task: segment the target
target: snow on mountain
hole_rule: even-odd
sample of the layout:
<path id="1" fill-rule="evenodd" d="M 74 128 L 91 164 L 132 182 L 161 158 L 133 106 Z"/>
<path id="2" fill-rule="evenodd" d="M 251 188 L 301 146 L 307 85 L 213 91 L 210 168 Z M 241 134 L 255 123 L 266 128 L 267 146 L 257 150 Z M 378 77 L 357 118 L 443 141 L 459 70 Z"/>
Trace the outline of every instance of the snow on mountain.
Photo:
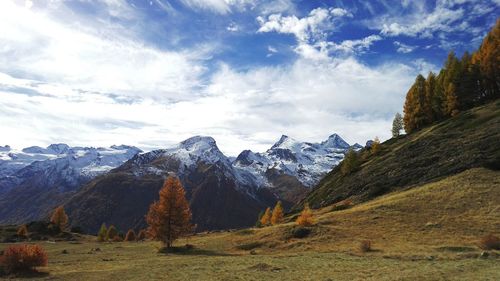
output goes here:
<path id="1" fill-rule="evenodd" d="M 346 151 L 350 148 L 349 144 L 336 134 L 333 134 L 326 140 L 320 143 L 299 142 L 287 136 L 283 135 L 270 149 L 263 153 L 257 153 L 247 150 L 243 151 L 236 159 L 233 163 L 235 167 L 248 170 L 255 176 L 265 183 L 266 182 L 266 172 L 273 169 L 277 170 L 285 174 L 296 177 L 304 186 L 311 187 L 317 183 L 321 178 L 342 160 Z"/>
<path id="2" fill-rule="evenodd" d="M 32 169 L 36 167 L 39 169 L 47 169 L 53 166 L 59 165 L 63 168 L 68 169 L 73 169 L 76 173 L 80 173 L 88 177 L 92 177 L 105 172 L 120 165 L 142 150 L 135 147 L 122 145 L 108 148 L 78 147 L 70 147 L 65 144 L 52 144 L 45 148 L 34 146 L 22 149 L 21 151 L 11 149 L 9 146 L 5 146 L 0 149 L 0 178 L 9 177 L 20 177 L 15 174 L 29 166 L 33 165 Z"/>

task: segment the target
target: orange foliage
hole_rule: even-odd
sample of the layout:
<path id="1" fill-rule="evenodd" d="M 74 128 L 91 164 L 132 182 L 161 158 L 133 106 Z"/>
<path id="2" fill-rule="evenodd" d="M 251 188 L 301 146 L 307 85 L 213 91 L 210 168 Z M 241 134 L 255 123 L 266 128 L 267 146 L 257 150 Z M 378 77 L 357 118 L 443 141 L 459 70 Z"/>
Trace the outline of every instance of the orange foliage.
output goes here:
<path id="1" fill-rule="evenodd" d="M 267 226 L 271 224 L 271 217 L 272 219 L 271 209 L 268 207 L 265 212 L 260 221 L 262 226 Z"/>
<path id="2" fill-rule="evenodd" d="M 296 223 L 301 226 L 312 226 L 315 222 L 311 209 L 310 209 L 308 204 L 306 203 L 303 210 L 298 218 L 297 217 Z"/>
<path id="3" fill-rule="evenodd" d="M 54 211 L 52 216 L 50 220 L 53 224 L 57 225 L 61 231 L 64 231 L 66 229 L 68 221 L 68 216 L 67 216 L 63 207 L 64 206 L 58 206 Z"/>
<path id="4" fill-rule="evenodd" d="M 272 212 L 271 220 L 271 224 L 274 225 L 282 223 L 284 218 L 284 213 L 281 202 L 280 200 L 276 205 Z"/>
<path id="5" fill-rule="evenodd" d="M 5 269 L 9 273 L 21 272 L 24 271 L 33 270 L 37 267 L 42 266 L 47 266 L 48 260 L 47 254 L 41 246 L 37 245 L 15 245 L 7 248 L 4 253 L 2 260 L 2 263 Z"/>
<path id="6" fill-rule="evenodd" d="M 17 231 L 17 235 L 24 237 L 28 237 L 28 230 L 26 225 L 23 225 L 19 227 Z"/>
<path id="7" fill-rule="evenodd" d="M 183 187 L 178 178 L 168 177 L 159 193 L 159 201 L 153 203 L 150 208 L 146 218 L 148 225 L 148 234 L 154 239 L 163 242 L 166 247 L 170 248 L 174 240 L 192 231 L 193 227 L 190 222 L 191 220 L 191 213 L 188 202 L 185 197 L 185 192 Z"/>
<path id="8" fill-rule="evenodd" d="M 125 241 L 134 241 L 136 240 L 136 236 L 134 230 L 130 229 L 127 233 L 125 237 Z"/>

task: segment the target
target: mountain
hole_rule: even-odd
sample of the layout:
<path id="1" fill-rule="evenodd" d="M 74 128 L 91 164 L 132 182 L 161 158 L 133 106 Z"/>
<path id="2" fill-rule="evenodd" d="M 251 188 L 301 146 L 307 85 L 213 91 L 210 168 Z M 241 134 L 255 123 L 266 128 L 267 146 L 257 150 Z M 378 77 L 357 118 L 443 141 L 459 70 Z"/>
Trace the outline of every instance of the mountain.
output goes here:
<path id="1" fill-rule="evenodd" d="M 312 185 L 341 160 L 345 152 L 350 146 L 337 135 L 333 135 L 321 143 L 300 143 L 285 135 L 265 153 L 254 153 L 248 150 L 244 151 L 234 160 L 224 155 L 219 149 L 214 139 L 210 137 L 198 136 L 190 138 L 169 149 L 162 149 L 136 155 L 119 167 L 102 176 L 96 178 L 84 186 L 66 205 L 73 224 L 82 227 L 89 232 L 95 232 L 102 223 L 113 224 L 122 230 L 145 227 L 144 217 L 151 203 L 158 198 L 158 192 L 165 178 L 169 175 L 177 175 L 184 186 L 193 214 L 193 220 L 199 230 L 238 228 L 253 225 L 260 210 L 275 204 L 277 200 L 283 200 L 286 206 L 291 206 L 303 197 Z"/>
<path id="2" fill-rule="evenodd" d="M 411 134 L 394 138 L 382 143 L 380 151 L 373 156 L 369 150 L 361 150 L 360 155 L 361 167 L 346 176 L 342 174 L 338 166 L 325 176 L 306 198 L 297 206 L 297 210 L 306 202 L 316 208 L 330 205 L 348 198 L 355 202 L 363 202 L 386 193 L 410 188 L 445 178 L 469 169 L 482 167 L 500 171 L 500 101 L 496 100 L 485 105 L 476 107 L 460 113 L 456 116 L 434 124 Z"/>
<path id="3" fill-rule="evenodd" d="M 92 179 L 120 165 L 142 150 L 135 147 L 123 145 L 106 148 L 70 147 L 65 144 L 53 144 L 46 148 L 36 147 L 31 147 L 16 151 L 5 145 L 0 152 L 0 223 L 20 223 L 43 218 L 56 206 L 61 204 L 75 192 L 78 188 Z"/>

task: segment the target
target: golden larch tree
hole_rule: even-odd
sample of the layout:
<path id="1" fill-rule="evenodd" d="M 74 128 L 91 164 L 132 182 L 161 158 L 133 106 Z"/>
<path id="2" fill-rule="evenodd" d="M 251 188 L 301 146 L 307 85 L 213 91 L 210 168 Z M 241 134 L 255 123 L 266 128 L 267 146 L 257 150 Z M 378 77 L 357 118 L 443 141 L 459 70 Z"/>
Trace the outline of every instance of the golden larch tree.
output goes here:
<path id="1" fill-rule="evenodd" d="M 18 228 L 17 233 L 17 235 L 23 237 L 28 237 L 29 233 L 26 225 L 22 225 Z"/>
<path id="2" fill-rule="evenodd" d="M 271 209 L 268 207 L 265 212 L 260 221 L 262 226 L 266 226 L 270 225 L 271 221 L 272 215 Z"/>
<path id="3" fill-rule="evenodd" d="M 126 234 L 126 235 L 124 240 L 129 242 L 134 241 L 136 241 L 136 235 L 134 231 L 135 230 L 130 229 Z"/>
<path id="4" fill-rule="evenodd" d="M 284 213 L 281 201 L 278 201 L 272 212 L 271 220 L 271 224 L 274 225 L 276 225 L 282 223 L 284 219 Z"/>
<path id="5" fill-rule="evenodd" d="M 186 200 L 184 188 L 178 178 L 174 177 L 168 177 L 159 193 L 159 201 L 154 202 L 150 207 L 146 220 L 149 226 L 148 228 L 148 232 L 151 238 L 162 242 L 167 248 L 171 247 L 173 242 L 178 238 L 192 231 L 193 227 L 190 222 L 192 215 L 189 206 L 188 201 Z"/>
<path id="6" fill-rule="evenodd" d="M 63 206 L 60 206 L 56 208 L 53 213 L 50 220 L 53 224 L 57 225 L 61 231 L 64 231 L 66 229 L 68 222 L 68 217 L 66 214 Z"/>
<path id="7" fill-rule="evenodd" d="M 315 222 L 311 209 L 310 209 L 308 204 L 306 203 L 303 210 L 299 216 L 296 221 L 297 224 L 301 226 L 312 226 Z"/>
<path id="8" fill-rule="evenodd" d="M 380 150 L 380 145 L 381 147 L 380 140 L 377 135 L 373 141 L 372 145 L 371 146 L 371 153 L 374 154 L 378 153 Z"/>

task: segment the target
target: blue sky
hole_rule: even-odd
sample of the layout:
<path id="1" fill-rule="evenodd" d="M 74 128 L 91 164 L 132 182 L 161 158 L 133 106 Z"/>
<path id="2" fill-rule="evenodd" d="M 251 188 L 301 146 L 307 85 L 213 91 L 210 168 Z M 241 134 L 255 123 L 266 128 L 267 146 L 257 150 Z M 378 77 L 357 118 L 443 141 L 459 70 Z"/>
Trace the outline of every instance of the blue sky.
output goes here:
<path id="1" fill-rule="evenodd" d="M 66 0 L 23 1 L 0 1 L 0 114 L 1 142 L 16 147 L 64 142 L 73 145 L 107 146 L 122 143 L 136 145 L 146 150 L 168 146 L 194 135 L 209 135 L 215 138 L 223 152 L 233 156 L 243 149 L 265 150 L 283 134 L 305 141 L 319 141 L 336 132 L 350 143 L 362 143 L 376 136 L 388 139 L 393 115 L 401 110 L 405 94 L 417 74 L 439 70 L 450 49 L 459 54 L 476 49 L 499 15 L 500 0 L 388 1 L 196 0 Z"/>

